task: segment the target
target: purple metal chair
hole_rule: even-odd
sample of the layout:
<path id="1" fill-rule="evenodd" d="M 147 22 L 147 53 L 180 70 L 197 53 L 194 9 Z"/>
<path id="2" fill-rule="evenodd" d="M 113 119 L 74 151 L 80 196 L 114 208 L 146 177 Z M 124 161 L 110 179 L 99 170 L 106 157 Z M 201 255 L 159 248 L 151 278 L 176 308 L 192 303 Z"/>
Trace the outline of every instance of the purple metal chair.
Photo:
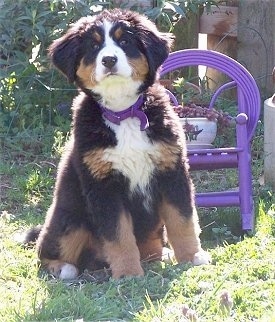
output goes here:
<path id="1" fill-rule="evenodd" d="M 188 150 L 188 156 L 191 170 L 210 170 L 228 168 L 236 168 L 238 173 L 238 178 L 239 186 L 237 190 L 199 193 L 196 194 L 196 202 L 198 207 L 216 207 L 239 206 L 240 208 L 242 223 L 242 229 L 245 231 L 253 230 L 254 226 L 254 211 L 252 193 L 251 149 L 251 142 L 256 128 L 260 113 L 261 104 L 259 91 L 255 81 L 249 72 L 243 66 L 233 59 L 225 55 L 215 51 L 195 49 L 188 49 L 171 53 L 162 66 L 161 77 L 169 72 L 188 66 L 201 65 L 211 67 L 227 75 L 232 81 L 223 85 L 214 93 L 209 108 L 212 108 L 216 99 L 223 90 L 232 87 L 237 87 L 237 92 L 238 110 L 235 117 L 236 125 L 236 146 L 225 148 L 221 148 Z M 172 97 L 172 102 L 175 102 L 175 97 Z"/>

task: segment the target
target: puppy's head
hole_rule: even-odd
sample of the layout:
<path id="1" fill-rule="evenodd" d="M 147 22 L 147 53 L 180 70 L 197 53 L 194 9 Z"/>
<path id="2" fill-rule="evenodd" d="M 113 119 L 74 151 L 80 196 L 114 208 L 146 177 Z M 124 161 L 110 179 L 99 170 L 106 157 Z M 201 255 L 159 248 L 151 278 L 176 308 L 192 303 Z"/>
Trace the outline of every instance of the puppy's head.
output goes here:
<path id="1" fill-rule="evenodd" d="M 143 16 L 133 12 L 116 9 L 112 11 L 103 11 L 100 15 L 82 18 L 72 26 L 64 36 L 53 42 L 49 49 L 49 53 L 53 63 L 59 69 L 65 74 L 70 82 L 74 82 L 83 89 L 87 89 L 101 95 L 104 90 L 116 83 L 121 83 L 121 86 L 130 86 L 137 92 L 141 92 L 149 86 L 155 81 L 157 70 L 167 57 L 171 43 L 171 39 L 169 34 L 160 33 L 157 29 L 155 25 Z"/>

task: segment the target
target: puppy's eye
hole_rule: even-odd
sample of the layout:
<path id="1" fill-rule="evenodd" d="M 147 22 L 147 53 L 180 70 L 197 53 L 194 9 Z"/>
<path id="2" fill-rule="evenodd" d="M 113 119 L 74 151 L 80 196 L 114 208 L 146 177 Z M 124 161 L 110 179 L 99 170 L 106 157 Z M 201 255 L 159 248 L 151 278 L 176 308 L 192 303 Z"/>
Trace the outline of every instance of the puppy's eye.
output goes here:
<path id="1" fill-rule="evenodd" d="M 93 50 L 98 50 L 100 46 L 98 45 L 100 44 L 95 43 L 93 44 L 92 45 Z"/>
<path id="2" fill-rule="evenodd" d="M 124 47 L 128 45 L 129 41 L 125 39 L 122 39 L 122 41 L 121 39 L 119 43 L 121 47 Z"/>

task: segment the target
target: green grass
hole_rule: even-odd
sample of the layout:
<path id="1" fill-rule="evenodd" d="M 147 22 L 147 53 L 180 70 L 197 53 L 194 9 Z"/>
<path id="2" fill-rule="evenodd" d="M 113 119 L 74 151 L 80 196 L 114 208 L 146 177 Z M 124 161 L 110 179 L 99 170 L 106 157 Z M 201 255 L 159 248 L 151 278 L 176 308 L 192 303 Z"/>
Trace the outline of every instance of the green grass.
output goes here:
<path id="1" fill-rule="evenodd" d="M 237 210 L 204 209 L 199 211 L 203 228 L 202 241 L 211 254 L 213 261 L 211 265 L 197 267 L 164 263 L 144 263 L 145 274 L 144 278 L 127 278 L 116 281 L 112 279 L 104 283 L 88 282 L 83 278 L 66 283 L 51 279 L 40 270 L 35 248 L 25 248 L 16 242 L 15 235 L 35 224 L 43 222 L 45 212 L 50 203 L 56 169 L 55 165 L 64 139 L 62 134 L 56 132 L 54 142 L 45 142 L 43 146 L 44 153 L 37 153 L 33 150 L 23 151 L 22 146 L 17 145 L 16 155 L 10 156 L 5 148 L 0 166 L 0 252 L 1 256 L 0 267 L 0 322 L 25 321 L 141 321 L 147 322 L 170 321 L 275 321 L 275 213 L 274 196 L 268 187 L 257 187 L 256 205 L 257 217 L 256 234 L 252 237 L 240 238 L 239 215 Z M 204 183 L 213 179 L 214 174 L 210 173 L 195 179 Z M 222 297 L 227 295 L 230 299 L 222 301 Z"/>

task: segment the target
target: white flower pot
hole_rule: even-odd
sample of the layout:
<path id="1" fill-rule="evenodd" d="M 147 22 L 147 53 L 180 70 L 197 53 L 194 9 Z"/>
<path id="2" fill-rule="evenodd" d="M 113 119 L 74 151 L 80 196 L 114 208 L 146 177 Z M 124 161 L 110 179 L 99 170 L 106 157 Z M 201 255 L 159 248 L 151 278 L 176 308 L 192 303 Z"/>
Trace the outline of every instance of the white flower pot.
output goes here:
<path id="1" fill-rule="evenodd" d="M 186 136 L 187 149 L 206 148 L 211 148 L 212 144 L 215 139 L 217 131 L 217 121 L 208 120 L 207 118 L 202 117 L 200 118 L 179 118 L 185 132 Z"/>

